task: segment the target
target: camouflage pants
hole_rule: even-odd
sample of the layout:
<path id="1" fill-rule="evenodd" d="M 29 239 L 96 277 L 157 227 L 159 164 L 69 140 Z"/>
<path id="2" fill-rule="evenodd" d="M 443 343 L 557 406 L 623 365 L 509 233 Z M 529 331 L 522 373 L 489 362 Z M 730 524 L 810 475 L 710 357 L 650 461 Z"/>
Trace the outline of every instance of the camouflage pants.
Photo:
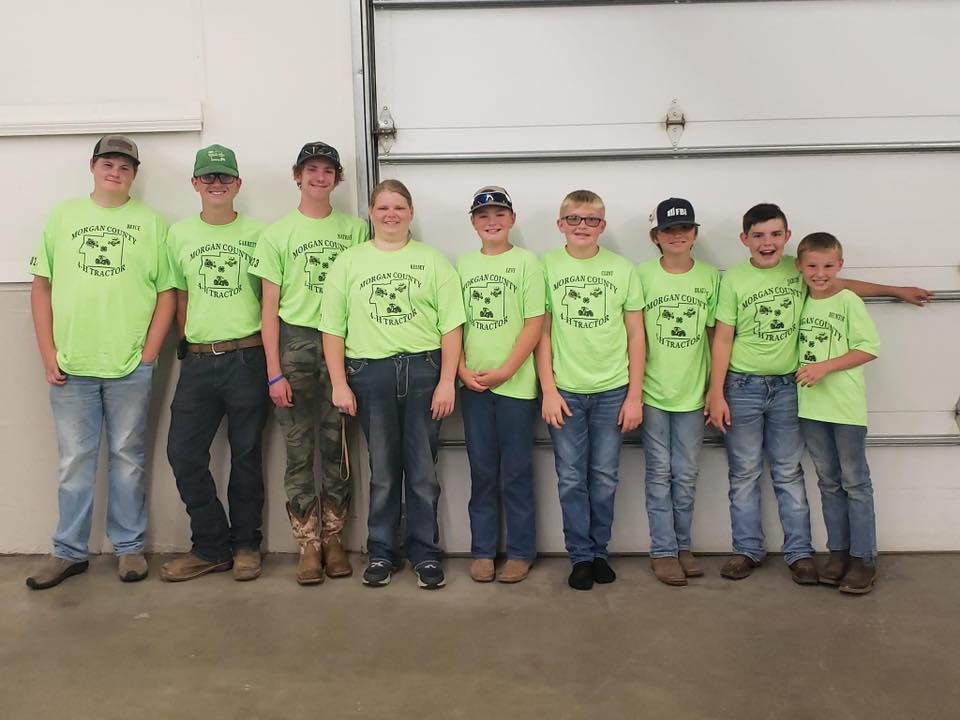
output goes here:
<path id="1" fill-rule="evenodd" d="M 320 334 L 317 330 L 285 323 L 281 319 L 280 336 L 280 356 L 281 368 L 291 386 L 293 397 L 293 407 L 274 409 L 285 436 L 287 456 L 284 484 L 288 500 L 295 511 L 302 515 L 318 495 L 314 474 L 315 447 L 319 446 L 321 461 L 319 484 L 322 527 L 322 537 L 340 534 L 344 526 L 351 496 L 351 480 L 341 474 L 341 417 L 331 401 L 332 390 L 328 372 L 323 357 Z"/>

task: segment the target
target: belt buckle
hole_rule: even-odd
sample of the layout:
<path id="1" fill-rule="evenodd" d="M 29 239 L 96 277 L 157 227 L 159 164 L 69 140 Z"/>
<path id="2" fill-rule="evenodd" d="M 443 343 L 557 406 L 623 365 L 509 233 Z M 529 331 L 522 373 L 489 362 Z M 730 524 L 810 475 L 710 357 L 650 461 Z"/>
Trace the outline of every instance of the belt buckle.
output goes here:
<path id="1" fill-rule="evenodd" d="M 213 355 L 217 356 L 225 354 L 228 351 L 222 351 L 218 352 L 216 348 L 216 342 L 212 343 L 211 344 L 211 351 Z"/>

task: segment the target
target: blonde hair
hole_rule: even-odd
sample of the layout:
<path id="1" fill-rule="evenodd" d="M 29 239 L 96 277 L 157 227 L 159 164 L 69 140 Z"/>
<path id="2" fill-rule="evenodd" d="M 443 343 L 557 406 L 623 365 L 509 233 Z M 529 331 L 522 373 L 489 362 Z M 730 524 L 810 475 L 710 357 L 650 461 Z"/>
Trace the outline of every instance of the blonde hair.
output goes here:
<path id="1" fill-rule="evenodd" d="M 797 258 L 801 258 L 807 252 L 824 252 L 835 251 L 841 261 L 843 258 L 843 251 L 842 246 L 838 239 L 832 234 L 825 232 L 816 232 L 807 235 L 799 243 L 797 249 Z"/>
<path id="2" fill-rule="evenodd" d="M 572 205 L 590 205 L 595 207 L 605 214 L 605 206 L 603 201 L 600 196 L 592 191 L 584 189 L 580 189 L 568 193 L 563 200 L 560 207 L 560 215 L 563 215 L 565 208 Z"/>
<path id="3" fill-rule="evenodd" d="M 412 209 L 413 206 L 412 197 L 410 192 L 406 186 L 398 180 L 394 179 L 385 179 L 375 185 L 371 192 L 369 206 L 372 208 L 375 204 L 379 195 L 385 192 L 393 192 L 399 194 L 405 198 Z"/>

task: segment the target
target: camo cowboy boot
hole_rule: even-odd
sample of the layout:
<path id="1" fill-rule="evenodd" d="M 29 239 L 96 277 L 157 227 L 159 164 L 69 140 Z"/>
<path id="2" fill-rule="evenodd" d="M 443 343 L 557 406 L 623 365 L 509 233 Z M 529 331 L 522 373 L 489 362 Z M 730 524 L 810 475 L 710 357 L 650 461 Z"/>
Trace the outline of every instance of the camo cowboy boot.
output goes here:
<path id="1" fill-rule="evenodd" d="M 286 505 L 294 536 L 299 544 L 299 561 L 296 573 L 297 582 L 302 585 L 310 585 L 322 583 L 324 579 L 323 575 L 321 545 L 318 533 L 319 527 L 319 503 L 316 498 L 308 507 L 302 516 L 297 514 L 290 504 Z"/>
<path id="2" fill-rule="evenodd" d="M 323 562 L 327 576 L 331 578 L 350 577 L 353 573 L 353 569 L 341 541 L 341 536 L 345 522 L 345 512 L 339 514 L 331 504 L 323 503 L 321 541 Z"/>

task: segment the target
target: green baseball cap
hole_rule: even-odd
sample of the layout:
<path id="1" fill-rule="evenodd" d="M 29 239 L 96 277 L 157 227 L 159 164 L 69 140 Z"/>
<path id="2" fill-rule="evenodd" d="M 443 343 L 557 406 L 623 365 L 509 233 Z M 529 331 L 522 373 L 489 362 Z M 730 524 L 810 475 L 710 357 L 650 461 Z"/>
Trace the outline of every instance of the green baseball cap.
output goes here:
<path id="1" fill-rule="evenodd" d="M 197 151 L 193 173 L 194 178 L 202 175 L 220 173 L 240 177 L 235 154 L 230 148 L 215 144 Z"/>

